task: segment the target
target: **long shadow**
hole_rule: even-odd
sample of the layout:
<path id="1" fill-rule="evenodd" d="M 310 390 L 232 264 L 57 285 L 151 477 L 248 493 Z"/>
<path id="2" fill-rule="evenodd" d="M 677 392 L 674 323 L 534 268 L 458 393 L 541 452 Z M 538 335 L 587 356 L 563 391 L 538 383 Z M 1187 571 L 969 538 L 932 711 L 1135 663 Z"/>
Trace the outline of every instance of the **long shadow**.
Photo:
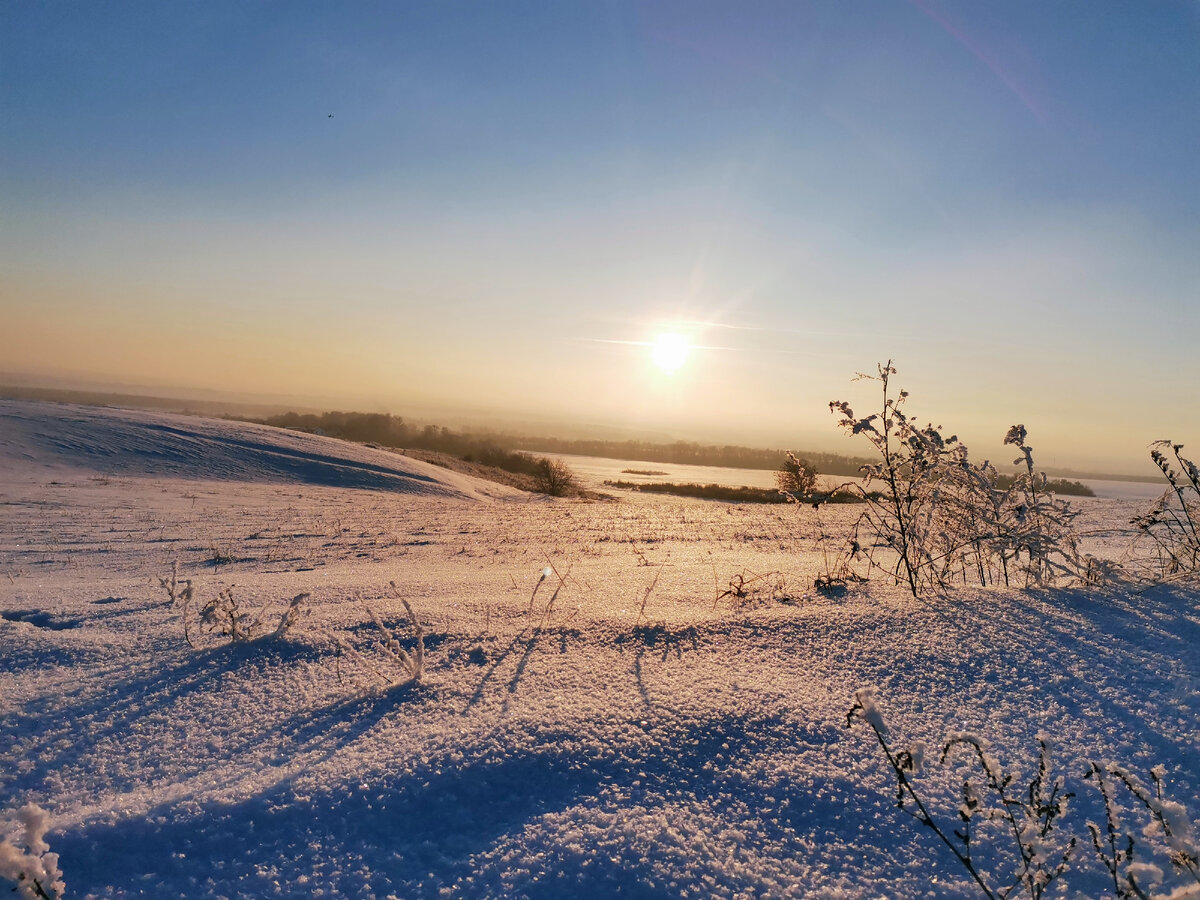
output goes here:
<path id="1" fill-rule="evenodd" d="M 524 667 L 532 650 L 532 646 L 536 641 L 536 634 L 529 638 L 526 631 L 522 629 L 498 655 L 482 676 L 479 683 L 469 699 L 461 714 L 465 715 L 482 700 L 487 687 L 503 664 L 507 661 L 510 655 L 522 644 L 526 645 L 518 668 L 519 673 L 524 671 Z M 510 693 L 515 691 L 519 679 L 519 675 L 511 681 L 509 688 Z"/>
<path id="2" fill-rule="evenodd" d="M 702 803 L 731 825 L 740 824 L 743 809 L 778 807 L 778 814 L 756 820 L 753 840 L 778 844 L 796 829 L 817 830 L 831 842 L 851 836 L 858 826 L 845 814 L 847 798 L 834 789 L 818 797 L 809 785 L 796 785 L 790 796 L 781 798 L 779 784 L 769 786 L 740 775 L 744 761 L 800 743 L 819 753 L 840 736 L 836 727 L 803 729 L 780 718 L 728 714 L 670 725 L 644 742 L 615 751 L 612 742 L 584 742 L 572 731 L 543 731 L 515 736 L 504 746 L 487 745 L 462 766 L 432 759 L 364 786 L 356 774 L 312 797 L 298 798 L 286 782 L 238 804 L 209 804 L 193 815 L 166 807 L 120 823 L 84 825 L 52 837 L 52 845 L 62 856 L 74 893 L 131 893 L 156 886 L 205 885 L 205 892 L 254 895 L 274 890 L 274 878 L 293 883 L 301 873 L 309 878 L 308 886 L 351 895 L 392 892 L 410 896 L 437 896 L 437 890 L 473 878 L 502 880 L 500 871 L 477 872 L 478 856 L 546 816 L 575 808 L 652 810 L 673 802 Z M 621 870 L 608 870 L 600 855 L 577 847 L 565 852 L 553 840 L 537 849 L 559 857 L 558 885 L 574 894 L 597 886 L 649 882 L 655 862 L 636 852 L 621 861 Z M 358 712 L 368 719 L 386 714 L 386 706 L 358 701 Z M 329 718 L 346 713 L 343 707 L 328 710 Z M 728 758 L 729 747 L 737 748 L 736 760 Z M 354 731 L 369 725 L 360 718 Z M 841 793 L 854 790 L 848 781 Z"/>
<path id="3" fill-rule="evenodd" d="M 1154 762 L 1167 765 L 1170 770 L 1190 772 L 1200 767 L 1200 752 L 1196 745 L 1194 728 L 1179 728 L 1176 715 L 1158 710 L 1153 696 L 1171 695 L 1177 673 L 1165 670 L 1168 660 L 1186 669 L 1194 683 L 1200 683 L 1197 653 L 1171 643 L 1157 654 L 1146 647 L 1145 639 L 1127 639 L 1123 633 L 1145 627 L 1140 614 L 1122 609 L 1083 591 L 1077 595 L 1056 591 L 1051 602 L 1042 608 L 1007 593 L 1003 602 L 1021 611 L 1008 627 L 974 632 L 952 657 L 929 649 L 904 651 L 893 660 L 872 660 L 870 676 L 879 683 L 912 687 L 914 682 L 929 687 L 924 701 L 943 699 L 949 709 L 960 708 L 962 686 L 968 686 L 985 701 L 988 696 L 1030 696 L 1027 705 L 1033 720 L 1043 701 L 1052 701 L 1067 716 L 1094 729 L 1095 751 L 1083 747 L 1085 753 L 1108 753 L 1103 748 L 1130 742 L 1144 744 Z M 1096 631 L 1082 634 L 1087 646 L 1077 646 L 1081 636 L 1080 626 L 1057 621 L 1054 603 L 1086 619 L 1099 619 Z M 973 607 L 963 611 L 964 623 L 976 622 L 982 611 Z M 1032 730 L 1026 746 L 1011 749 L 1025 756 L 1035 748 Z M 998 634 L 1001 639 L 993 645 L 982 644 L 981 634 Z M 1171 622 L 1157 622 L 1155 628 L 1172 629 Z M 1180 699 L 1194 710 L 1196 699 Z M 1130 685 L 1130 667 L 1139 673 Z"/>
<path id="4" fill-rule="evenodd" d="M 26 703 L 5 716 L 6 743 L 19 744 L 26 759 L 36 759 L 38 764 L 27 773 L 6 772 L 0 783 L 11 780 L 17 788 L 32 788 L 38 780 L 108 744 L 118 744 L 144 722 L 169 720 L 178 708 L 194 694 L 212 691 L 227 674 L 242 673 L 248 681 L 260 678 L 269 667 L 287 665 L 328 651 L 297 642 L 262 640 L 241 645 L 227 645 L 194 651 L 172 663 L 161 665 L 148 674 L 132 676 L 89 695 L 90 683 L 82 682 L 73 694 L 61 694 Z M 258 733 L 247 733 L 243 739 L 248 745 L 261 737 Z"/>

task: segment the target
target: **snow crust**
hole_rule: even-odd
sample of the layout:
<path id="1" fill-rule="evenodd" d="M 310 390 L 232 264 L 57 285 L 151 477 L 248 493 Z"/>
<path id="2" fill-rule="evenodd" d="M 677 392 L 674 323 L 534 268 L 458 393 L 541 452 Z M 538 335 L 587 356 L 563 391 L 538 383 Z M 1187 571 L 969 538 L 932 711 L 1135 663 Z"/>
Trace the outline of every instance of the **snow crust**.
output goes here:
<path id="1" fill-rule="evenodd" d="M 1161 764 L 1175 803 L 1200 811 L 1200 593 L 1194 588 L 1027 591 L 976 588 L 917 602 L 879 579 L 834 598 L 812 591 L 824 546 L 808 507 L 764 507 L 635 494 L 618 502 L 542 501 L 371 448 L 233 423 L 108 409 L 0 403 L 0 832 L 20 836 L 19 809 L 32 802 L 49 814 L 48 842 L 71 895 L 461 897 L 973 897 L 972 888 L 930 835 L 894 806 L 894 789 L 869 729 L 844 727 L 855 691 L 867 684 L 897 746 L 938 745 L 947 733 L 976 734 L 1008 769 L 1032 775 L 1039 731 L 1051 736 L 1059 769 L 1077 778 L 1084 758 L 1116 760 L 1142 777 Z M 201 598 L 232 586 L 249 608 L 283 612 L 292 597 L 308 592 L 310 612 L 282 638 L 229 646 L 202 632 L 195 651 L 184 643 L 180 614 L 158 583 L 176 561 Z M 366 655 L 376 632 L 367 605 L 404 640 L 404 610 L 392 580 L 424 626 L 423 683 L 385 691 L 337 643 L 342 637 Z M 1140 504 L 1114 500 L 1083 503 L 1091 550 L 1120 556 L 1119 530 Z M 1104 873 L 1086 865 L 1067 874 L 1062 897 L 1104 897 Z M 736 573 L 780 573 L 737 605 L 721 594 Z M 1068 816 L 1103 821 L 1097 799 L 1080 790 Z M 856 511 L 849 507 L 822 509 L 825 533 L 839 533 Z M 957 795 L 934 811 L 953 819 Z"/>

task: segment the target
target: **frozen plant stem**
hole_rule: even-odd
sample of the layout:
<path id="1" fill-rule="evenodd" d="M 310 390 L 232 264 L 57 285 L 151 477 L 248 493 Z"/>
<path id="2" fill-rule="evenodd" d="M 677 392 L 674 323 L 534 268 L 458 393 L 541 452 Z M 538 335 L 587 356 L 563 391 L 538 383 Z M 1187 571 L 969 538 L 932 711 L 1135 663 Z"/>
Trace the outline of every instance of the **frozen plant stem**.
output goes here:
<path id="1" fill-rule="evenodd" d="M 897 781 L 896 803 L 929 829 L 948 847 L 987 898 L 1002 900 L 1016 895 L 1036 900 L 1047 895 L 1051 886 L 1067 871 L 1079 842 L 1075 836 L 1055 840 L 1073 794 L 1066 791 L 1064 776 L 1050 777 L 1048 738 L 1040 734 L 1037 770 L 1026 790 L 1014 790 L 1014 775 L 1005 772 L 980 739 L 966 734 L 951 734 L 943 744 L 940 763 L 944 766 L 955 749 L 967 749 L 983 779 L 968 773 L 962 781 L 958 813 L 962 828 L 944 829 L 933 818 L 912 779 L 923 767 L 926 754 L 922 743 L 899 753 L 888 744 L 886 726 L 870 687 L 855 692 L 854 703 L 847 715 L 847 728 L 859 717 L 869 725 Z M 1105 808 L 1105 827 L 1087 822 L 1091 844 L 1112 885 L 1116 900 L 1182 900 L 1200 897 L 1200 849 L 1192 819 L 1184 806 L 1164 796 L 1164 767 L 1152 768 L 1153 790 L 1118 764 L 1090 762 L 1084 778 L 1095 782 Z M 1167 893 L 1153 893 L 1164 879 L 1163 869 L 1153 863 L 1134 861 L 1138 840 L 1122 826 L 1116 792 L 1122 786 L 1148 814 L 1149 823 L 1141 829 L 1142 845 L 1165 854 L 1176 874 L 1193 883 Z M 1006 888 L 991 886 L 997 867 L 986 873 L 971 851 L 986 832 L 971 826 L 974 820 L 999 823 L 1011 835 L 1016 877 Z M 1003 863 L 1001 848 L 988 844 L 989 857 Z"/>
<path id="2" fill-rule="evenodd" d="M 1148 512 L 1131 520 L 1134 525 L 1154 542 L 1158 551 L 1157 573 L 1158 580 L 1194 574 L 1200 567 L 1200 471 L 1194 462 L 1182 455 L 1183 445 L 1164 440 L 1152 443 L 1151 458 L 1168 482 L 1169 488 L 1155 503 Z M 1167 447 L 1174 457 L 1174 464 L 1163 451 Z"/>
<path id="3" fill-rule="evenodd" d="M 869 688 L 855 691 L 855 702 L 847 715 L 847 728 L 851 726 L 856 715 L 866 722 L 873 732 L 882 751 L 897 780 L 897 806 L 903 808 L 919 822 L 932 830 L 957 859 L 989 900 L 996 900 L 1000 896 L 991 889 L 973 863 L 970 856 L 968 839 L 965 853 L 948 837 L 931 816 L 926 806 L 914 789 L 908 775 L 916 771 L 918 762 L 911 751 L 893 752 L 885 738 L 886 727 L 874 700 L 873 691 Z M 917 811 L 908 810 L 905 803 L 910 801 Z"/>
<path id="4" fill-rule="evenodd" d="M 646 589 L 641 600 L 637 622 L 641 621 L 645 614 L 645 610 L 647 603 L 649 597 L 655 588 L 665 565 L 665 563 L 657 567 L 654 578 Z"/>
<path id="5" fill-rule="evenodd" d="M 956 748 L 967 748 L 984 777 L 982 785 L 976 784 L 969 775 L 963 779 L 958 814 L 963 827 L 945 830 L 935 821 L 913 785 L 912 777 L 922 768 L 925 754 L 924 744 L 897 753 L 887 744 L 885 725 L 870 688 L 855 692 L 855 702 L 847 716 L 848 727 L 856 716 L 865 721 L 872 730 L 897 780 L 897 806 L 904 809 L 909 802 L 917 811 L 906 810 L 922 824 L 931 829 L 951 851 L 988 899 L 1004 900 L 1017 892 L 1034 900 L 1044 897 L 1050 887 L 1067 869 L 1078 842 L 1072 836 L 1060 852 L 1047 853 L 1050 840 L 1073 795 L 1064 791 L 1064 778 L 1049 779 L 1049 750 L 1046 737 L 1038 735 L 1039 755 L 1037 772 L 1024 794 L 1012 792 L 1013 776 L 1004 772 L 979 739 L 965 734 L 951 735 L 943 744 L 940 761 L 943 766 Z M 1006 888 L 993 887 L 972 854 L 973 841 L 977 845 L 980 832 L 971 833 L 974 819 L 1006 823 L 1016 855 L 1016 877 Z M 994 807 L 984 803 L 989 796 L 995 800 Z"/>
<path id="6" fill-rule="evenodd" d="M 1129 771 L 1112 762 L 1099 763 L 1089 761 L 1085 779 L 1094 780 L 1104 802 L 1105 829 L 1089 821 L 1087 826 L 1095 852 L 1112 880 L 1114 892 L 1118 900 L 1152 900 L 1149 891 L 1154 885 L 1139 883 L 1139 877 L 1145 878 L 1155 867 L 1136 864 L 1135 859 L 1136 840 L 1133 835 L 1123 831 L 1120 822 L 1120 807 L 1115 797 L 1117 785 L 1122 786 L 1150 815 L 1150 825 L 1141 832 L 1148 838 L 1155 833 L 1165 841 L 1168 859 L 1176 872 L 1186 873 L 1195 886 L 1169 896 L 1184 898 L 1200 896 L 1200 851 L 1191 817 L 1182 805 L 1166 798 L 1164 788 L 1165 769 L 1159 765 L 1150 770 L 1155 790 L 1150 790 Z"/>
<path id="7" fill-rule="evenodd" d="M 400 681 L 387 677 L 376 667 L 367 662 L 347 641 L 339 638 L 339 645 L 360 661 L 392 689 L 422 682 L 424 674 L 424 631 L 407 598 L 403 597 L 393 580 L 391 584 L 393 599 L 399 599 L 416 634 L 416 645 L 411 653 L 403 648 L 390 628 L 385 625 L 371 607 L 363 604 L 367 612 L 383 639 L 374 644 L 384 655 L 391 658 L 403 673 Z"/>
<path id="8" fill-rule="evenodd" d="M 190 647 L 195 649 L 195 645 L 190 635 L 189 622 L 189 610 L 193 595 L 193 587 L 191 579 L 187 579 L 182 582 L 182 588 L 178 576 L 178 559 L 173 561 L 170 578 L 159 577 L 160 585 L 167 591 L 171 605 L 180 607 L 185 640 Z"/>
<path id="9" fill-rule="evenodd" d="M 541 619 L 535 631 L 539 632 L 544 628 L 552 613 L 555 602 L 561 590 L 570 574 L 573 564 L 567 568 L 566 576 L 558 573 L 557 569 L 552 565 L 548 567 L 558 579 L 558 583 L 550 597 L 543 612 Z"/>
<path id="10" fill-rule="evenodd" d="M 58 864 L 58 853 L 51 852 L 45 837 L 50 821 L 47 813 L 35 804 L 29 803 L 16 812 L 22 827 L 24 851 L 20 846 L 11 844 L 6 838 L 0 837 L 0 883 L 7 881 L 13 883 L 12 892 L 23 898 L 32 898 L 36 900 L 58 900 L 65 895 L 65 886 Z"/>

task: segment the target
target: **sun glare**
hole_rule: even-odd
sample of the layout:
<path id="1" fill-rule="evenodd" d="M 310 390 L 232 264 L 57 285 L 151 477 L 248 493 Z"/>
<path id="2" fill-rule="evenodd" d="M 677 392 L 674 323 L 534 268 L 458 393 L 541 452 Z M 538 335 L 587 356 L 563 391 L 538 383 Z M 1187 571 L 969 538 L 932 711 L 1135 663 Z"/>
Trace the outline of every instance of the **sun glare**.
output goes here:
<path id="1" fill-rule="evenodd" d="M 685 337 L 676 333 L 664 333 L 655 338 L 652 344 L 652 357 L 656 365 L 666 373 L 672 373 L 679 369 L 685 362 L 690 349 L 689 343 Z"/>

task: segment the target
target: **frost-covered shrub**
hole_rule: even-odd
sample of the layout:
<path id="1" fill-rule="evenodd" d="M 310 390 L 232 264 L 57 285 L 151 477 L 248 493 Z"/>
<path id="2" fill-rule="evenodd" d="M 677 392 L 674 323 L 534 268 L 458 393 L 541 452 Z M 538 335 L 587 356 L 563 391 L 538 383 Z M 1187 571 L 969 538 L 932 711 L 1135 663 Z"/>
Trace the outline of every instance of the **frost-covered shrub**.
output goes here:
<path id="1" fill-rule="evenodd" d="M 857 492 L 867 504 L 851 535 L 851 558 L 884 570 L 909 587 L 913 595 L 958 581 L 1009 584 L 1014 571 L 1023 575 L 1026 586 L 1078 574 L 1082 565 L 1071 523 L 1076 514 L 1046 489 L 1046 475 L 1036 472 L 1024 425 L 1010 427 L 1004 442 L 1016 446 L 1022 455 L 1013 462 L 1025 470 L 1005 481 L 989 461 L 977 466 L 970 460 L 968 450 L 955 435 L 945 436 L 941 426 L 919 425 L 906 411 L 907 391 L 893 392 L 891 377 L 897 373 L 890 361 L 877 367 L 877 374 L 857 377 L 879 383 L 882 395 L 879 412 L 859 418 L 845 401 L 830 402 L 831 411 L 841 415 L 839 426 L 870 441 L 880 461 L 862 467 L 865 484 L 848 483 L 839 489 Z"/>
<path id="2" fill-rule="evenodd" d="M 1195 463 L 1181 454 L 1183 445 L 1160 439 L 1152 444 L 1151 457 L 1170 486 L 1146 513 L 1133 519 L 1132 524 L 1152 541 L 1155 551 L 1152 566 L 1157 577 L 1164 578 L 1193 573 L 1200 569 L 1200 470 Z M 1170 450 L 1170 458 L 1163 450 Z"/>
<path id="3" fill-rule="evenodd" d="M 399 599 L 415 632 L 416 642 L 412 652 L 404 649 L 392 628 L 384 624 L 372 608 L 363 603 L 380 636 L 372 645 L 385 660 L 382 668 L 352 645 L 343 635 L 336 638 L 337 646 L 374 676 L 386 690 L 420 683 L 424 676 L 425 649 L 424 644 L 424 631 L 407 598 L 402 596 L 395 582 L 390 582 L 393 599 Z M 397 669 L 399 674 L 394 674 L 386 669 Z"/>
<path id="4" fill-rule="evenodd" d="M 857 417 L 846 401 L 830 401 L 830 410 L 841 415 L 839 425 L 855 436 L 861 435 L 872 445 L 881 460 L 861 468 L 867 486 L 860 489 L 866 501 L 866 508 L 856 529 L 855 547 L 863 547 L 857 538 L 858 529 L 864 525 L 875 537 L 876 545 L 890 549 L 896 557 L 893 573 L 897 579 L 906 582 L 915 597 L 928 582 L 937 580 L 937 515 L 942 496 L 937 484 L 946 468 L 942 460 L 955 451 L 957 437 L 944 438 L 932 424 L 921 429 L 905 410 L 908 391 L 892 392 L 891 378 L 896 372 L 890 361 L 877 366 L 877 375 L 858 374 L 856 380 L 878 381 L 882 393 L 880 411 L 864 417 Z M 872 496 L 865 489 L 880 481 L 885 488 Z M 879 565 L 871 546 L 864 555 L 871 565 Z"/>
<path id="5" fill-rule="evenodd" d="M 202 605 L 198 613 L 200 624 L 209 632 L 228 638 L 230 643 L 243 643 L 261 637 L 265 624 L 266 605 L 254 614 L 244 611 L 230 586 Z M 184 636 L 189 646 L 196 648 L 189 629 L 191 603 L 195 597 L 191 579 L 181 580 L 178 576 L 178 562 L 175 561 L 169 578 L 159 577 L 160 585 L 167 591 L 171 604 L 181 608 Z M 291 599 L 276 626 L 269 634 L 271 638 L 282 639 L 303 614 L 302 605 L 311 595 L 302 592 Z"/>
<path id="6" fill-rule="evenodd" d="M 207 631 L 229 638 L 230 643 L 244 642 L 250 640 L 258 624 L 258 620 L 242 610 L 234 594 L 233 586 L 230 586 L 202 606 L 200 612 L 200 621 Z"/>
<path id="7" fill-rule="evenodd" d="M 249 642 L 259 636 L 264 624 L 265 606 L 254 614 L 243 611 L 231 586 L 217 594 L 215 598 L 207 602 L 200 610 L 200 622 L 210 632 L 228 638 L 230 643 L 240 643 Z M 308 593 L 301 593 L 293 598 L 282 615 L 277 626 L 270 634 L 275 638 L 283 638 L 301 614 L 301 604 L 310 597 Z"/>
<path id="8" fill-rule="evenodd" d="M 960 460 L 948 476 L 948 507 L 957 513 L 955 533 L 961 550 L 958 561 L 965 575 L 971 568 L 981 584 L 998 583 L 1011 584 L 1011 576 L 1021 574 L 1026 586 L 1051 582 L 1061 577 L 1076 577 L 1083 566 L 1072 522 L 1078 514 L 1049 491 L 1047 475 L 1036 471 L 1024 424 L 1009 428 L 1003 444 L 1015 446 L 1021 454 L 1012 462 L 1023 469 L 1011 478 L 1002 477 L 989 460 L 978 466 L 971 463 L 963 446 Z"/>
<path id="9" fill-rule="evenodd" d="M 818 473 L 816 467 L 806 459 L 799 458 L 789 451 L 779 471 L 775 475 L 778 489 L 798 499 L 807 497 L 813 493 L 816 487 Z"/>
<path id="10" fill-rule="evenodd" d="M 1063 820 L 1076 793 L 1069 791 L 1065 776 L 1051 774 L 1048 737 L 1039 733 L 1036 771 L 1026 786 L 1003 768 L 983 739 L 962 732 L 947 735 L 934 764 L 930 750 L 922 741 L 902 750 L 888 740 L 888 730 L 872 688 L 856 690 L 846 726 L 862 720 L 871 730 L 897 783 L 896 805 L 933 832 L 957 860 L 985 897 L 995 900 L 1012 897 L 1041 898 L 1076 862 L 1077 849 L 1087 845 L 1076 836 L 1062 833 Z M 1096 784 L 1105 805 L 1105 826 L 1087 822 L 1088 839 L 1111 882 L 1117 900 L 1198 900 L 1200 896 L 1200 856 L 1194 827 L 1186 807 L 1165 797 L 1164 768 L 1152 768 L 1153 791 L 1119 764 L 1090 762 L 1084 778 Z M 959 764 L 956 822 L 939 821 L 932 813 L 934 788 L 923 792 L 918 785 L 919 776 L 934 765 L 942 767 L 956 760 Z M 1116 796 L 1118 784 L 1136 801 L 1133 809 L 1124 808 Z M 1124 816 L 1139 812 L 1137 826 L 1126 828 Z M 1136 858 L 1137 847 L 1144 847 L 1146 861 Z M 1167 861 L 1167 870 L 1153 861 Z"/>
<path id="11" fill-rule="evenodd" d="M 40 898 L 47 900 L 64 897 L 65 887 L 62 873 L 58 867 L 58 854 L 50 851 L 44 836 L 49 829 L 49 815 L 35 804 L 30 803 L 18 810 L 17 817 L 22 829 L 20 843 L 23 847 L 11 843 L 5 838 L 0 838 L 0 879 L 12 883 L 14 892 L 21 898 Z"/>

